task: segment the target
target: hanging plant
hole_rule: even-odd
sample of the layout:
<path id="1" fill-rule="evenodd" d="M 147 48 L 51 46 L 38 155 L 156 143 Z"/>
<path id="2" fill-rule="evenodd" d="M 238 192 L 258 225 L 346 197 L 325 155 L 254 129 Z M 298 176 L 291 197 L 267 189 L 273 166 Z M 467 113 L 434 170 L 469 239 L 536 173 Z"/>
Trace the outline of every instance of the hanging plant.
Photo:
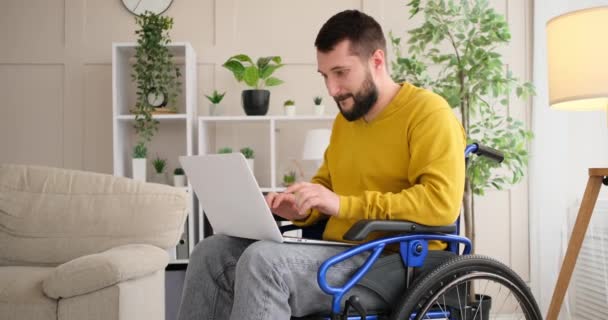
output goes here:
<path id="1" fill-rule="evenodd" d="M 179 79 L 181 75 L 179 68 L 174 65 L 173 56 L 167 46 L 171 41 L 168 32 L 173 27 L 173 18 L 165 17 L 147 11 L 136 17 L 136 23 L 141 29 L 134 31 L 138 37 L 133 68 L 132 78 L 136 83 L 136 93 L 137 97 L 134 110 L 135 118 L 135 129 L 141 143 L 149 142 L 154 134 L 158 131 L 157 122 L 152 115 L 156 108 L 170 109 L 173 113 L 177 110 L 175 106 L 178 96 L 181 92 Z"/>

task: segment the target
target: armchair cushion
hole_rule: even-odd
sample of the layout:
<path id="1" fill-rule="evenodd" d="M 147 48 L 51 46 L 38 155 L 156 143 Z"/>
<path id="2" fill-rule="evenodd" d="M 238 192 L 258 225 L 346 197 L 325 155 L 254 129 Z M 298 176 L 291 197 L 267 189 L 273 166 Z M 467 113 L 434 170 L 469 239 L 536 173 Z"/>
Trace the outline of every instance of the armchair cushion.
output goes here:
<path id="1" fill-rule="evenodd" d="M 121 282 L 149 275 L 164 268 L 169 260 L 167 252 L 157 247 L 143 244 L 120 246 L 100 253 L 80 257 L 56 267 L 52 273 L 43 281 L 42 286 L 45 294 L 52 298 L 67 298 L 92 292 L 114 285 Z"/>
<path id="2" fill-rule="evenodd" d="M 186 190 L 161 184 L 146 183 L 112 175 L 56 168 L 20 165 L 0 165 L 0 265 L 56 266 L 82 256 L 101 252 L 117 246 L 136 243 L 144 243 L 166 248 L 175 247 L 182 232 L 189 206 Z"/>

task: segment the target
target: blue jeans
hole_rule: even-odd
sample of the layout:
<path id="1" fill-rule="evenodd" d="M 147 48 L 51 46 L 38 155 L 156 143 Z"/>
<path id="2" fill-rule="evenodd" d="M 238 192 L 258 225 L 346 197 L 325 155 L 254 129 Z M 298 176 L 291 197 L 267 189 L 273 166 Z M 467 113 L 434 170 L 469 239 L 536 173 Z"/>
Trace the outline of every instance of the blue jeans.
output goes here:
<path id="1" fill-rule="evenodd" d="M 323 292 L 318 286 L 316 279 L 318 268 L 327 259 L 345 250 L 345 247 L 301 244 L 282 244 L 269 241 L 256 241 L 219 235 L 214 235 L 198 243 L 193 251 L 189 261 L 178 318 L 180 320 L 227 319 L 240 320 L 253 319 L 257 320 L 274 319 L 286 320 L 293 316 L 299 317 L 319 313 L 328 314 L 331 309 L 331 297 Z M 329 283 L 335 285 L 343 284 L 349 277 L 364 262 L 368 255 L 362 254 L 341 263 L 329 270 L 327 278 Z M 381 310 L 387 308 L 387 300 L 365 286 L 355 286 L 346 296 L 358 295 L 368 310 Z M 382 257 L 375 265 L 382 265 Z M 399 297 L 389 297 L 390 301 Z M 392 259 L 399 263 L 399 259 Z"/>

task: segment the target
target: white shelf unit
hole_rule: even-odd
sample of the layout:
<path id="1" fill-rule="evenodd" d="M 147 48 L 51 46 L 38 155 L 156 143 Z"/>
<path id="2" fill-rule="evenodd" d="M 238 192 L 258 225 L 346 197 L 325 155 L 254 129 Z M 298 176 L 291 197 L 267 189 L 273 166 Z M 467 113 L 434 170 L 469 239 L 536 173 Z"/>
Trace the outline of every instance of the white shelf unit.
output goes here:
<path id="1" fill-rule="evenodd" d="M 176 104 L 177 114 L 157 114 L 152 117 L 159 121 L 158 129 L 151 142 L 147 143 L 148 153 L 148 178 L 152 170 L 151 160 L 158 156 L 167 160 L 166 170 L 168 183 L 172 184 L 172 176 L 174 168 L 179 167 L 179 156 L 196 154 L 197 124 L 197 81 L 196 56 L 191 44 L 182 42 L 178 42 L 167 45 L 174 57 L 174 63 L 182 70 L 181 84 L 181 91 Z M 113 167 L 114 175 L 119 176 L 132 177 L 132 151 L 138 139 L 134 129 L 135 116 L 131 112 L 135 105 L 136 97 L 136 86 L 131 77 L 135 56 L 136 43 L 112 43 L 112 95 L 113 109 Z M 189 194 L 189 210 L 186 228 L 188 232 L 188 256 L 192 250 L 195 243 L 195 234 L 194 199 L 190 185 L 185 189 Z M 185 259 L 181 259 L 170 262 L 181 261 Z"/>
<path id="2" fill-rule="evenodd" d="M 304 138 L 304 134 L 306 130 L 317 128 L 326 128 L 331 129 L 335 115 L 312 116 L 300 115 L 294 116 L 272 115 L 264 116 L 202 116 L 198 118 L 198 150 L 200 155 L 217 153 L 218 149 L 224 147 L 231 147 L 235 153 L 244 147 L 251 147 L 254 151 L 255 164 L 254 169 L 254 174 L 259 184 L 261 192 L 279 192 L 284 190 L 279 180 L 283 178 L 279 173 L 280 164 L 291 158 L 300 159 Z M 202 213 L 199 209 L 199 231 L 200 239 L 204 238 Z"/>

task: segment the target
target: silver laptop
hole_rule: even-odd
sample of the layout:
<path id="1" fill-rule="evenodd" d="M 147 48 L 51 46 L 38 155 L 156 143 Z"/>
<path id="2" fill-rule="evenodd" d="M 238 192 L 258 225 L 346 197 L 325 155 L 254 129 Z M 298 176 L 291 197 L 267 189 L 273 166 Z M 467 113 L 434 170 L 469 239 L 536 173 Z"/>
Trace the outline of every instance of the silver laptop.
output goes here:
<path id="1" fill-rule="evenodd" d="M 244 238 L 260 240 L 269 240 L 281 243 L 299 243 L 348 246 L 352 244 L 339 242 L 283 236 L 268 206 L 252 172 L 249 168 L 244 157 L 241 153 L 233 153 L 229 154 L 217 154 L 197 156 L 180 156 L 180 162 L 215 233 Z"/>

